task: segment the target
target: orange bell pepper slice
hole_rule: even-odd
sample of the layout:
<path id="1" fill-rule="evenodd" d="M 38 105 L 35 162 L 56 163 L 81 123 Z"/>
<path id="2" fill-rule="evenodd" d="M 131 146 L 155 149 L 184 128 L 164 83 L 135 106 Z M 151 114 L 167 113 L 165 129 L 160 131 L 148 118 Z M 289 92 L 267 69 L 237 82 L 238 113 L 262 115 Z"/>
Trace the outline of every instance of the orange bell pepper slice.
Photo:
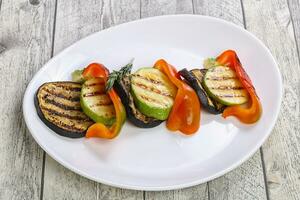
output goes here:
<path id="1" fill-rule="evenodd" d="M 223 112 L 222 116 L 225 118 L 229 116 L 233 116 L 237 117 L 240 121 L 247 124 L 251 124 L 256 122 L 260 119 L 262 112 L 262 106 L 260 102 L 259 98 L 256 93 L 255 89 L 249 77 L 243 68 L 237 55 L 235 51 L 231 50 L 227 50 L 224 52 L 216 58 L 217 63 L 221 65 L 225 65 L 229 67 L 235 71 L 244 88 L 246 89 L 250 97 L 250 99 L 249 106 L 245 108 L 245 107 L 240 105 L 230 106 L 226 108 Z"/>
<path id="2" fill-rule="evenodd" d="M 97 137 L 101 138 L 112 139 L 116 137 L 119 133 L 126 119 L 126 112 L 124 107 L 118 95 L 117 94 L 114 90 L 115 89 L 110 89 L 107 93 L 112 101 L 115 109 L 116 117 L 116 122 L 110 127 L 108 127 L 101 123 L 96 123 L 89 127 L 86 133 L 86 137 L 88 138 L 93 137 Z M 104 83 L 106 83 L 108 79 L 109 73 L 108 69 L 105 66 L 101 64 L 95 63 L 90 63 L 84 70 L 82 74 L 85 79 L 98 77 L 102 78 Z"/>
<path id="3" fill-rule="evenodd" d="M 172 131 L 178 130 L 187 135 L 195 133 L 199 129 L 200 125 L 200 103 L 197 95 L 191 87 L 181 80 L 179 75 L 174 67 L 170 65 L 164 60 L 160 59 L 155 63 L 154 67 L 160 70 L 167 75 L 171 82 L 178 88 L 177 92 L 172 109 L 167 120 L 167 128 Z"/>
<path id="4" fill-rule="evenodd" d="M 124 107 L 119 97 L 116 92 L 112 88 L 111 90 L 107 92 L 107 93 L 111 99 L 115 108 L 116 116 L 116 122 L 110 127 L 106 127 L 104 124 L 100 123 L 96 123 L 89 127 L 87 131 L 86 136 L 87 138 L 94 137 L 104 138 L 108 139 L 112 139 L 116 137 L 119 133 L 126 119 L 126 112 Z"/>

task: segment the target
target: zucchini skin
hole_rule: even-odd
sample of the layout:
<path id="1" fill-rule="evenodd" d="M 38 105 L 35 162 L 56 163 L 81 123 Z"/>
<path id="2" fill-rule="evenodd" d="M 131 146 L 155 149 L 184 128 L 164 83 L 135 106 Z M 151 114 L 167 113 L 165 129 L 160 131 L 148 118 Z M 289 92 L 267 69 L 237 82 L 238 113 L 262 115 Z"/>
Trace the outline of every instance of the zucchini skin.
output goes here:
<path id="1" fill-rule="evenodd" d="M 218 109 L 216 107 L 209 105 L 208 98 L 209 98 L 206 93 L 200 85 L 197 79 L 192 72 L 189 71 L 185 68 L 181 70 L 180 69 L 179 73 L 187 82 L 195 91 L 201 103 L 207 112 L 214 114 L 220 114 L 223 112 L 224 108 Z"/>
<path id="2" fill-rule="evenodd" d="M 242 85 L 236 76 L 234 71 L 228 67 L 224 66 L 217 66 L 210 68 L 205 75 L 203 80 L 202 85 L 209 96 L 216 101 L 222 104 L 227 106 L 240 105 L 246 103 L 248 100 L 248 96 L 246 91 L 242 86 Z M 213 88 L 218 84 L 221 88 L 223 83 L 224 85 L 223 72 L 227 72 L 227 77 L 229 72 L 230 84 L 230 86 L 224 90 L 220 97 L 220 91 L 219 93 L 213 90 Z M 221 80 L 217 80 L 216 79 L 217 83 L 214 80 L 214 84 L 210 83 L 210 76 L 212 76 L 216 78 Z M 226 100 L 226 96 L 229 96 L 229 99 Z M 215 72 L 215 70 L 220 70 L 221 68 L 221 71 Z M 233 91 L 237 91 L 236 93 Z M 227 78 L 226 75 L 225 78 Z"/>
<path id="3" fill-rule="evenodd" d="M 133 90 L 131 90 L 131 93 L 133 97 L 135 104 L 137 108 L 140 111 L 145 115 L 146 115 L 146 112 L 148 117 L 152 117 L 157 119 L 160 120 L 165 120 L 167 119 L 172 108 L 172 107 L 164 109 L 157 108 L 149 106 L 148 104 L 139 100 L 137 96 Z"/>
<path id="4" fill-rule="evenodd" d="M 152 67 L 143 67 L 138 70 L 133 74 L 131 76 L 131 93 L 133 97 L 135 104 L 139 111 L 145 115 L 149 117 L 155 118 L 159 120 L 166 120 L 168 117 L 171 110 L 173 106 L 174 100 L 174 92 L 176 95 L 176 87 L 170 81 L 164 73 L 159 70 Z"/>
<path id="5" fill-rule="evenodd" d="M 110 126 L 114 124 L 115 120 L 115 116 L 109 118 L 105 117 L 94 111 L 92 109 L 88 103 L 87 102 L 85 98 L 90 98 L 88 97 L 84 97 L 84 93 L 86 89 L 86 87 L 89 87 L 86 85 L 88 81 L 92 81 L 94 83 L 98 83 L 98 80 L 96 79 L 89 79 L 91 80 L 87 80 L 84 84 L 83 82 L 80 98 L 80 104 L 82 109 L 85 114 L 95 122 L 98 123 L 102 123 L 108 126 Z M 93 87 L 94 86 L 89 86 L 91 87 Z M 103 92 L 102 94 L 104 94 Z"/>
<path id="6" fill-rule="evenodd" d="M 57 134 L 63 136 L 63 137 L 74 138 L 80 138 L 85 137 L 87 131 L 77 132 L 68 131 L 59 127 L 52 123 L 47 120 L 42 112 L 42 111 L 39 104 L 38 95 L 39 90 L 46 84 L 41 85 L 38 89 L 34 96 L 34 103 L 37 113 L 39 117 L 43 122 L 43 123 Z M 68 83 L 75 83 L 73 82 L 65 82 Z M 53 82 L 56 83 L 58 82 Z"/>
<path id="7" fill-rule="evenodd" d="M 127 119 L 133 124 L 138 127 L 143 128 L 151 128 L 155 127 L 159 125 L 164 121 L 161 120 L 156 120 L 158 119 L 148 117 L 144 115 L 138 111 L 134 104 L 133 99 L 133 97 L 130 92 L 130 78 L 128 77 L 127 76 L 129 83 L 125 83 L 124 76 L 121 80 L 115 81 L 114 86 L 114 88 L 118 94 L 125 108 L 127 116 Z M 148 120 L 143 121 L 141 118 L 145 118 Z M 138 115 L 140 115 L 140 118 L 138 118 Z"/>

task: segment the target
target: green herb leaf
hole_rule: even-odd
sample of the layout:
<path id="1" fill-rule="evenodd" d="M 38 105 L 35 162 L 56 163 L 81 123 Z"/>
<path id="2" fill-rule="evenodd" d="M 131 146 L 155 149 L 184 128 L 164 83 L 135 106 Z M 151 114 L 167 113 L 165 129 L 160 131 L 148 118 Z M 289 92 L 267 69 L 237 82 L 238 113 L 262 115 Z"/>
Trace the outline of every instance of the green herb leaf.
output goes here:
<path id="1" fill-rule="evenodd" d="M 122 79 L 124 75 L 125 75 L 131 72 L 131 71 L 133 64 L 134 59 L 131 59 L 131 60 L 128 64 L 123 67 L 118 71 L 115 71 L 115 70 L 111 73 L 109 75 L 108 82 L 107 80 L 106 87 L 106 91 L 109 91 L 113 86 L 116 80 L 117 81 L 118 81 Z"/>

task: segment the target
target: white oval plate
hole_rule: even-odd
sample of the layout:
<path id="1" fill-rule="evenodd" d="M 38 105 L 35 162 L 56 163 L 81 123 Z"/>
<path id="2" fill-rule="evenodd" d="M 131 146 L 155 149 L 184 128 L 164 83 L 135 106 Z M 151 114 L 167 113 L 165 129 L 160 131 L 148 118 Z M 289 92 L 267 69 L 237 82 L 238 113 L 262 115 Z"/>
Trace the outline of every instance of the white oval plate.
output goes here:
<path id="1" fill-rule="evenodd" d="M 175 16 L 164 16 L 144 19 L 116 26 L 94 34 L 77 42 L 60 53 L 41 68 L 28 85 L 24 98 L 23 107 L 24 117 L 29 130 L 36 141 L 48 154 L 61 164 L 73 171 L 90 179 L 109 185 L 125 188 L 141 190 L 165 190 L 182 188 L 206 182 L 222 175 L 238 166 L 252 155 L 264 142 L 272 130 L 279 112 L 282 93 L 282 87 L 281 76 L 274 59 L 267 48 L 254 36 L 245 30 L 231 23 L 211 17 L 190 15 L 179 15 Z M 245 125 L 232 118 L 224 120 L 220 115 L 213 115 L 202 111 L 201 128 L 195 135 L 187 137 L 177 132 L 171 132 L 167 130 L 164 123 L 157 127 L 150 129 L 143 129 L 135 127 L 129 123 L 125 124 L 119 136 L 115 140 L 94 139 L 69 139 L 58 135 L 47 127 L 39 118 L 36 112 L 33 101 L 34 95 L 39 86 L 45 82 L 71 80 L 70 74 L 73 70 L 81 68 L 94 61 L 103 63 L 111 70 L 118 69 L 134 57 L 134 71 L 140 67 L 152 66 L 157 59 L 164 58 L 179 69 L 184 67 L 191 68 L 202 68 L 202 63 L 204 58 L 216 56 L 226 49 L 233 49 L 237 52 L 244 67 L 253 81 L 263 106 L 263 115 L 259 122 L 253 125 Z"/>

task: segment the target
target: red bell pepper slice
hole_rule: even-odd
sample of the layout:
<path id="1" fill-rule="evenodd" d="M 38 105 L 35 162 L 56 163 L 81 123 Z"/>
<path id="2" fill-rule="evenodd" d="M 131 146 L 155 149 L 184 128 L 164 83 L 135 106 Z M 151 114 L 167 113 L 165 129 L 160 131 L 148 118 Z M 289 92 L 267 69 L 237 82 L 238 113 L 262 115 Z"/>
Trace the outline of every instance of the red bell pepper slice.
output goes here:
<path id="1" fill-rule="evenodd" d="M 104 79 L 105 83 L 109 75 L 109 71 L 104 65 L 97 63 L 91 63 L 85 68 L 82 74 L 85 80 L 89 79 L 90 78 L 99 77 Z"/>
<path id="2" fill-rule="evenodd" d="M 225 65 L 229 67 L 235 71 L 244 88 L 246 89 L 249 94 L 250 98 L 249 106 L 245 107 L 240 105 L 230 106 L 226 108 L 223 112 L 222 116 L 225 118 L 229 116 L 233 116 L 237 117 L 240 121 L 247 124 L 251 124 L 256 122 L 260 119 L 262 112 L 262 107 L 259 98 L 256 93 L 255 89 L 249 77 L 242 66 L 238 57 L 235 51 L 231 50 L 227 50 L 224 52 L 216 58 L 217 63 L 221 65 Z"/>
<path id="3" fill-rule="evenodd" d="M 167 75 L 171 82 L 178 88 L 177 92 L 172 109 L 167 120 L 167 128 L 172 131 L 178 130 L 187 135 L 195 133 L 199 129 L 200 125 L 200 103 L 197 95 L 193 89 L 180 79 L 180 77 L 175 68 L 167 63 L 165 60 L 161 59 L 155 63 L 154 67 L 160 70 Z"/>

